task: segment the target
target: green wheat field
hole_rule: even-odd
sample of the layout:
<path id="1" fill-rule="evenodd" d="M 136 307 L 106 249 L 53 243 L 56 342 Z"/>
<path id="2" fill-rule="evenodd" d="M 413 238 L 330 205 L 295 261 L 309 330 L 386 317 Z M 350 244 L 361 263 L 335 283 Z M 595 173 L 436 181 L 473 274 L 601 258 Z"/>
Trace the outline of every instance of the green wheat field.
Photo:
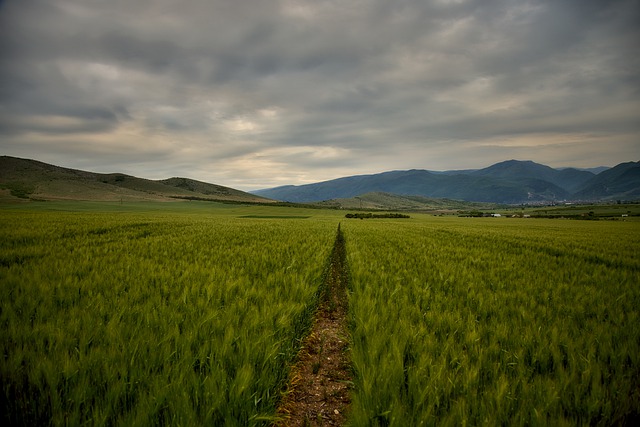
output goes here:
<path id="1" fill-rule="evenodd" d="M 640 420 L 640 220 L 601 221 L 523 218 L 466 218 L 411 214 L 411 218 L 346 219 L 346 211 L 194 202 L 150 203 L 49 202 L 0 208 L 0 412 L 7 425 L 102 426 L 237 426 L 272 425 L 289 373 L 317 305 L 338 225 L 345 236 L 349 269 L 349 347 L 354 379 L 348 426 L 630 425 Z"/>

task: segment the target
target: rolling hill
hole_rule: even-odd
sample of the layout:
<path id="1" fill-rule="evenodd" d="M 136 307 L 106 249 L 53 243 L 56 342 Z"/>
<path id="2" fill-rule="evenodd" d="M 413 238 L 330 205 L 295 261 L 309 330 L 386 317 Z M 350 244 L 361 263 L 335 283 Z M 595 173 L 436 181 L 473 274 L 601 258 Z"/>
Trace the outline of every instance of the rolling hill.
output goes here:
<path id="1" fill-rule="evenodd" d="M 530 161 L 509 160 L 478 170 L 434 172 L 423 170 L 391 171 L 377 174 L 346 177 L 312 184 L 271 188 L 252 192 L 258 195 L 284 201 L 303 203 L 316 202 L 325 200 L 350 198 L 371 192 L 382 192 L 408 196 L 419 196 L 431 198 L 444 198 L 467 201 L 509 204 L 530 203 L 570 200 L 608 200 L 637 198 L 640 187 L 637 182 L 636 168 L 639 163 L 622 164 L 597 175 L 590 171 L 571 168 L 556 169 Z"/>
<path id="2" fill-rule="evenodd" d="M 104 174 L 60 167 L 37 161 L 6 156 L 0 156 L 0 195 L 3 200 L 81 200 L 104 201 L 146 201 L 199 200 L 257 203 L 270 203 L 275 201 L 269 199 L 226 187 L 185 178 L 172 178 L 155 181 L 118 173 Z"/>

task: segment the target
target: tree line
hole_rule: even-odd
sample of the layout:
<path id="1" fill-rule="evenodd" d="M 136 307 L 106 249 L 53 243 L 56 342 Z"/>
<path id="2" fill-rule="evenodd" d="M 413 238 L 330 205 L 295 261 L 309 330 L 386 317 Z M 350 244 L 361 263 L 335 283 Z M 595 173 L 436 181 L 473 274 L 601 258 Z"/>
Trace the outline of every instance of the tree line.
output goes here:
<path id="1" fill-rule="evenodd" d="M 374 213 L 349 213 L 344 216 L 347 218 L 369 219 L 370 218 L 410 218 L 410 216 L 408 215 L 396 213 L 372 214 Z"/>

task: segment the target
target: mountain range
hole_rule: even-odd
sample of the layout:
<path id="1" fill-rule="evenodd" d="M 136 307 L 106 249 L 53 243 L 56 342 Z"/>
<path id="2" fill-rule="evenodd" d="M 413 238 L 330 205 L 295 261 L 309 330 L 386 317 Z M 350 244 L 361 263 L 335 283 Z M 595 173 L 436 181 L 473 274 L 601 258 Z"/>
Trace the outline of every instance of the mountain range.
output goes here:
<path id="1" fill-rule="evenodd" d="M 273 203 L 274 201 L 231 188 L 190 179 L 177 177 L 161 180 L 150 180 L 120 173 L 104 174 L 60 167 L 38 161 L 5 156 L 0 156 L 0 200 L 17 200 L 21 199 L 40 200 L 79 200 L 102 201 L 160 201 L 183 200 L 203 200 L 248 203 Z"/>
<path id="2" fill-rule="evenodd" d="M 561 201 L 640 200 L 640 162 L 627 162 L 608 169 L 580 170 L 572 168 L 556 169 L 530 161 L 511 160 L 498 163 L 483 169 L 436 172 L 423 170 L 392 171 L 369 175 L 350 176 L 312 184 L 271 188 L 249 193 L 227 187 L 186 178 L 177 177 L 161 180 L 150 180 L 120 173 L 104 174 L 60 167 L 33 160 L 0 155 L 0 200 L 69 200 L 138 201 L 203 200 L 246 203 L 273 203 L 277 201 L 300 203 L 311 203 L 327 207 L 387 209 L 393 208 L 414 209 L 451 207 L 463 202 L 513 204 Z"/>
<path id="3" fill-rule="evenodd" d="M 444 198 L 467 201 L 510 204 L 562 201 L 634 200 L 640 198 L 640 162 L 627 162 L 605 170 L 600 168 L 595 171 L 570 168 L 556 169 L 530 161 L 509 160 L 495 164 L 484 169 L 437 172 L 416 169 L 346 177 L 317 183 L 296 186 L 290 185 L 254 191 L 253 194 L 282 201 L 303 203 L 350 198 L 373 192 L 378 192 L 434 198 Z"/>

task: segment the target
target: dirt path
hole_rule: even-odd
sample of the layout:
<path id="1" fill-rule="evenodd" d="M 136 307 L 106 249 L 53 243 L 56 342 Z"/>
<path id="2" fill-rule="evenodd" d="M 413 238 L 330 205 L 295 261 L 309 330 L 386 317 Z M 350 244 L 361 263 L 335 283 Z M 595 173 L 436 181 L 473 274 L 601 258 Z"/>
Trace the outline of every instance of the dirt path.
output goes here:
<path id="1" fill-rule="evenodd" d="M 347 316 L 348 306 L 346 290 L 348 278 L 344 238 L 339 226 L 331 257 L 330 267 L 326 280 L 324 294 L 321 299 L 310 334 L 303 343 L 298 362 L 292 369 L 289 386 L 277 413 L 284 418 L 275 426 L 338 426 L 344 423 L 347 409 L 350 402 L 351 374 L 348 347 Z"/>

